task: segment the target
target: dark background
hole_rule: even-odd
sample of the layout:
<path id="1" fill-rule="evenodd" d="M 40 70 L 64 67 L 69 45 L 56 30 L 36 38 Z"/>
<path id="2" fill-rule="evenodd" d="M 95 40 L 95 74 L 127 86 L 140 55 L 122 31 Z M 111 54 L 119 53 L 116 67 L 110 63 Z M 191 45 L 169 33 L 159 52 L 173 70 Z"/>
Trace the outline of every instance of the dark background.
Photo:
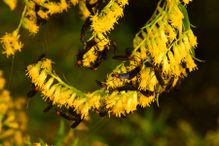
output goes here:
<path id="1" fill-rule="evenodd" d="M 219 79 L 218 75 L 219 71 L 219 53 L 218 49 L 219 43 L 219 7 L 219 1 L 215 0 L 195 0 L 188 5 L 188 10 L 190 21 L 195 27 L 193 29 L 198 39 L 198 46 L 196 50 L 196 56 L 200 59 L 205 60 L 205 62 L 196 62 L 198 65 L 198 70 L 191 73 L 184 79 L 180 87 L 162 95 L 161 94 L 159 107 L 154 103 L 150 108 L 140 109 L 124 118 L 101 118 L 92 113 L 91 120 L 85 123 L 89 130 L 84 131 L 76 130 L 76 136 L 79 140 L 79 145 L 90 145 L 90 142 L 97 140 L 110 145 L 140 145 L 209 145 L 209 136 L 213 132 L 219 136 Z M 65 81 L 83 91 L 93 91 L 99 87 L 95 84 L 95 79 L 104 80 L 107 73 L 109 73 L 120 62 L 111 59 L 113 54 L 110 53 L 107 60 L 103 63 L 97 71 L 88 70 L 76 67 L 75 63 L 77 50 L 83 46 L 79 39 L 80 30 L 83 23 L 78 14 L 77 8 L 73 8 L 62 14 L 51 17 L 49 21 L 41 27 L 39 33 L 34 36 L 29 34 L 26 30 L 21 30 L 21 39 L 24 44 L 24 47 L 21 53 L 17 53 L 14 57 L 7 58 L 0 53 L 0 69 L 4 71 L 4 75 L 7 80 L 7 89 L 10 90 L 13 97 L 21 96 L 27 98 L 26 93 L 31 87 L 30 81 L 25 75 L 25 67 L 35 61 L 40 54 L 45 54 L 55 62 L 54 68 L 59 76 Z M 125 16 L 115 28 L 111 36 L 117 43 L 118 53 L 124 53 L 124 49 L 132 46 L 132 40 L 135 34 L 145 23 L 151 16 L 156 6 L 157 1 L 141 0 L 136 1 L 132 0 L 129 5 L 125 10 Z M 55 136 L 54 136 L 59 124 L 60 118 L 55 115 L 55 110 L 45 114 L 42 111 L 47 104 L 42 101 L 40 93 L 32 99 L 28 99 L 28 104 L 26 110 L 29 117 L 29 132 L 34 139 L 42 138 L 49 143 L 53 144 Z M 21 2 L 15 11 L 10 11 L 6 5 L 0 2 L 0 36 L 4 35 L 4 33 L 13 31 L 17 27 L 22 10 L 23 5 Z M 66 127 L 71 126 L 67 121 Z"/>

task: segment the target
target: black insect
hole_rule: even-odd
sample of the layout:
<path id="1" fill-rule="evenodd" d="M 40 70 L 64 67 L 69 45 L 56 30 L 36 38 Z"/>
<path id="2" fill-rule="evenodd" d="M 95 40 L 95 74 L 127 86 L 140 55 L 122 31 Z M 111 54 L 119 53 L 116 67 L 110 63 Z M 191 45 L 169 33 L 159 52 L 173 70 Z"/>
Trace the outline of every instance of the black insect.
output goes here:
<path id="1" fill-rule="evenodd" d="M 139 66 L 137 66 L 137 67 L 130 71 L 126 73 L 118 73 L 112 74 L 112 76 L 117 78 L 124 79 L 131 79 L 137 75 L 140 71 L 141 67 Z"/>
<path id="2" fill-rule="evenodd" d="M 137 85 L 135 85 L 128 83 L 130 84 L 127 84 L 121 87 L 117 88 L 116 89 L 116 90 L 121 91 L 138 91 L 142 94 L 146 96 L 150 96 L 154 95 L 154 91 L 146 90 L 142 90 L 138 89 Z"/>
<path id="3" fill-rule="evenodd" d="M 80 118 L 81 119 L 76 119 L 71 126 L 71 128 L 75 128 L 84 120 Z"/>
<path id="4" fill-rule="evenodd" d="M 43 58 L 44 60 L 46 56 L 44 52 L 43 54 L 42 54 L 37 58 L 36 63 L 39 61 L 43 60 Z"/>
<path id="5" fill-rule="evenodd" d="M 86 42 L 86 38 L 90 36 L 88 35 L 91 34 L 91 30 L 90 32 L 91 28 L 90 30 L 91 24 L 92 23 L 89 16 L 85 21 L 83 25 L 82 26 L 80 35 L 80 39 L 83 43 Z"/>
<path id="6" fill-rule="evenodd" d="M 74 128 L 78 126 L 83 120 L 83 118 L 81 118 L 81 115 L 76 113 L 74 110 L 75 109 L 70 108 L 69 111 L 74 118 L 73 121 L 74 119 L 73 125 L 72 123 L 71 128 Z"/>
<path id="7" fill-rule="evenodd" d="M 152 63 L 147 61 L 147 62 L 144 63 L 146 67 L 151 67 L 154 71 L 156 77 L 159 83 L 162 87 L 165 86 L 165 82 L 162 75 L 162 71 L 159 66 L 156 66 L 152 64 Z"/>
<path id="8" fill-rule="evenodd" d="M 100 87 L 106 87 L 105 83 L 98 80 L 95 80 L 96 84 Z"/>
<path id="9" fill-rule="evenodd" d="M 53 106 L 54 105 L 50 104 L 43 110 L 44 113 L 45 111 L 45 113 L 49 111 Z"/>
<path id="10" fill-rule="evenodd" d="M 102 62 L 107 58 L 108 48 L 106 48 L 102 51 L 97 51 L 97 56 L 98 56 L 95 62 L 91 65 L 90 69 L 95 70 L 93 71 L 97 70 L 97 69 Z"/>
<path id="11" fill-rule="evenodd" d="M 79 49 L 77 55 L 76 56 L 76 60 L 77 58 L 76 64 L 80 66 L 81 64 L 82 66 L 82 62 L 84 54 L 88 51 L 95 45 L 98 43 L 93 39 L 91 40 L 87 42 L 86 41 L 86 45 L 85 49 Z"/>
<path id="12" fill-rule="evenodd" d="M 125 51 L 125 55 L 114 55 L 113 58 L 114 59 L 118 60 L 127 61 L 131 59 L 131 55 L 132 51 L 130 48 L 126 48 Z M 115 54 L 115 53 L 114 52 L 114 54 Z"/>
<path id="13" fill-rule="evenodd" d="M 68 112 L 64 112 L 60 110 L 57 110 L 56 113 L 57 115 L 62 117 L 66 119 L 66 120 L 73 121 L 72 126 L 71 124 L 71 128 L 76 128 L 83 120 L 81 117 L 81 116 L 71 109 L 70 108 Z"/>
<path id="14" fill-rule="evenodd" d="M 89 11 L 91 14 L 92 15 L 94 15 L 97 10 L 97 8 L 101 1 L 99 0 L 95 1 L 97 2 L 91 3 L 88 1 L 90 0 L 86 0 L 86 6 Z"/>
<path id="15" fill-rule="evenodd" d="M 42 10 L 46 11 L 46 9 L 35 3 L 35 9 L 37 21 L 36 24 L 38 25 L 42 25 L 46 23 L 48 21 L 45 19 L 41 18 L 37 12 L 40 10 Z"/>
<path id="16" fill-rule="evenodd" d="M 40 88 L 36 87 L 33 83 L 30 91 L 28 91 L 27 96 L 27 97 L 31 97 L 30 98 L 34 96 L 34 94 L 35 96 L 37 92 L 38 94 L 39 89 Z"/>
<path id="17" fill-rule="evenodd" d="M 74 118 L 64 112 L 60 110 L 57 110 L 56 113 L 56 115 L 60 116 L 66 119 L 67 120 L 74 120 Z"/>
<path id="18" fill-rule="evenodd" d="M 139 90 L 140 93 L 147 97 L 152 96 L 156 93 L 153 91 L 147 90 L 143 91 L 145 90 Z"/>
<path id="19" fill-rule="evenodd" d="M 79 49 L 77 54 L 76 57 L 76 63 L 78 66 L 82 65 L 83 56 L 86 52 L 87 51 L 83 49 Z"/>
<path id="20" fill-rule="evenodd" d="M 162 76 L 162 73 L 160 72 L 163 72 L 156 67 L 154 67 L 154 72 L 157 79 L 159 83 L 162 87 L 165 86 L 165 82 Z"/>
<path id="21" fill-rule="evenodd" d="M 123 91 L 127 91 L 130 90 L 134 91 L 132 90 L 137 90 L 137 86 L 136 88 L 133 84 L 129 83 L 127 84 L 123 85 L 125 86 L 119 87 L 113 90 Z"/>
<path id="22" fill-rule="evenodd" d="M 103 117 L 107 115 L 108 111 L 106 108 L 102 107 L 98 108 L 100 109 L 96 109 L 96 110 L 100 117 Z"/>

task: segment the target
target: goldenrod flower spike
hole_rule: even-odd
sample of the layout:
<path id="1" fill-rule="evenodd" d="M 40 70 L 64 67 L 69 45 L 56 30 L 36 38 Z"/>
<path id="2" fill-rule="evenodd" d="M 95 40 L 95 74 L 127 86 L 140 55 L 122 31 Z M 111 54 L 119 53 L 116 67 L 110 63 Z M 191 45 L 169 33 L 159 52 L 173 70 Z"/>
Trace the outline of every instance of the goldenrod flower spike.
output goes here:
<path id="1" fill-rule="evenodd" d="M 85 8 L 82 7 L 85 3 L 81 2 L 81 8 L 83 8 L 85 13 L 83 16 L 88 17 L 87 19 L 90 19 L 91 23 L 90 30 L 91 28 L 92 36 L 87 40 L 89 41 L 94 40 L 95 44 L 91 46 L 89 46 L 90 49 L 85 48 L 85 50 L 87 50 L 83 56 L 82 62 L 82 66 L 89 68 L 96 68 L 92 66 L 98 66 L 102 61 L 102 53 L 108 52 L 106 51 L 109 50 L 111 46 L 111 42 L 108 37 L 106 33 L 114 29 L 114 24 L 118 23 L 117 20 L 123 16 L 123 11 L 124 7 L 128 4 L 128 0 L 109 0 L 108 2 L 107 0 L 105 7 L 99 11 L 97 10 L 94 14 L 89 17 L 90 14 L 87 13 Z M 85 16 L 85 15 L 89 15 L 87 16 Z"/>
<path id="2" fill-rule="evenodd" d="M 163 73 L 175 76 L 179 76 L 184 75 L 184 69 L 185 68 L 181 67 L 183 62 L 189 61 L 187 62 L 191 64 L 188 70 L 192 71 L 195 66 L 193 62 L 189 59 L 192 54 L 190 53 L 193 48 L 197 46 L 197 41 L 195 36 L 190 28 L 190 24 L 188 19 L 188 15 L 185 7 L 177 0 L 167 0 L 161 6 L 161 3 L 158 4 L 157 9 L 154 14 L 150 20 L 137 34 L 133 41 L 134 53 L 133 51 L 132 56 L 135 56 L 137 50 L 145 50 L 147 55 L 151 56 L 152 62 L 157 66 L 161 67 Z M 168 57 L 172 57 L 171 61 Z M 141 58 L 141 60 L 145 60 L 145 58 Z"/>
<path id="3" fill-rule="evenodd" d="M 106 109 L 109 115 L 114 115 L 120 117 L 136 110 L 137 105 L 145 106 L 149 106 L 149 104 L 155 101 L 155 94 L 148 96 L 143 95 L 137 91 L 113 91 L 111 94 L 109 91 L 102 88 L 91 93 L 84 93 L 78 90 L 73 87 L 68 85 L 61 80 L 58 76 L 53 73 L 51 65 L 52 65 L 52 61 L 48 59 L 44 58 L 44 59 L 40 61 L 35 64 L 29 65 L 27 68 L 27 74 L 31 79 L 34 84 L 39 88 L 44 96 L 43 99 L 57 107 L 60 108 L 74 109 L 77 113 L 81 115 L 81 118 L 88 118 L 89 112 L 90 110 L 95 109 L 99 112 L 102 108 Z M 153 88 L 147 87 L 151 90 Z M 151 83 L 153 82 L 148 82 Z"/>
<path id="4" fill-rule="evenodd" d="M 188 15 L 184 6 L 180 4 L 180 1 L 176 0 L 169 0 L 162 3 L 162 6 L 160 1 L 154 14 L 150 20 L 146 24 L 136 35 L 133 41 L 133 46 L 134 50 L 129 58 L 131 59 L 124 65 L 125 63 L 120 64 L 112 73 L 108 75 L 105 83 L 106 89 L 111 90 L 119 90 L 123 89 L 125 91 L 118 92 L 118 97 L 116 92 L 115 94 L 116 96 L 110 95 L 106 98 L 107 108 L 118 116 L 122 115 L 126 112 L 124 107 L 122 105 L 122 99 L 126 99 L 124 97 L 120 97 L 122 92 L 133 92 L 128 89 L 125 89 L 127 85 L 132 86 L 141 95 L 138 99 L 138 104 L 144 107 L 148 105 L 156 99 L 158 103 L 158 96 L 162 93 L 169 90 L 174 87 L 181 78 L 187 75 L 186 70 L 191 71 L 197 68 L 192 57 L 192 49 L 197 46 L 197 41 L 190 27 L 190 24 L 188 19 Z M 140 67 L 140 71 L 131 79 L 124 76 L 132 73 L 131 70 L 136 67 Z M 185 62 L 185 66 L 181 65 Z M 145 94 L 147 98 L 143 98 Z"/>
<path id="5" fill-rule="evenodd" d="M 106 108 L 109 109 L 109 115 L 110 113 L 118 117 L 120 117 L 130 113 L 131 112 L 135 111 L 137 107 L 138 103 L 138 95 L 137 91 L 131 91 L 127 92 L 123 91 L 121 92 L 115 91 L 105 99 L 106 103 Z"/>
<path id="6" fill-rule="evenodd" d="M 23 46 L 23 44 L 19 41 L 20 35 L 19 35 L 17 30 L 15 30 L 15 31 L 11 33 L 7 33 L 2 37 L 0 39 L 1 44 L 2 42 L 3 50 L 3 54 L 6 54 L 7 57 L 14 55 L 17 51 L 21 51 L 21 49 Z"/>
<path id="7" fill-rule="evenodd" d="M 39 26 L 37 24 L 37 11 L 36 13 L 35 8 L 36 4 L 32 1 L 28 1 L 30 0 L 26 1 L 26 4 L 24 9 L 23 12 L 20 22 L 22 24 L 23 28 L 27 29 L 30 33 L 34 34 L 38 33 L 39 29 Z"/>
<path id="8" fill-rule="evenodd" d="M 49 100 L 52 104 L 60 108 L 62 107 L 74 109 L 77 113 L 81 115 L 81 118 L 87 118 L 90 110 L 93 108 L 96 108 L 100 105 L 98 104 L 100 96 L 95 95 L 96 98 L 91 97 L 92 94 L 86 94 L 68 85 L 61 80 L 58 76 L 53 73 L 52 72 L 52 61 L 48 59 L 44 58 L 44 59 L 40 61 L 35 64 L 29 65 L 27 68 L 27 74 L 32 80 L 32 81 L 35 85 L 35 86 L 39 87 L 44 96 L 44 98 L 47 102 Z"/>
<path id="9" fill-rule="evenodd" d="M 93 16 L 91 16 L 92 25 L 91 26 L 94 33 L 98 32 L 101 33 L 105 33 L 113 29 L 114 24 L 117 23 L 118 19 L 123 16 L 123 10 L 125 6 L 126 5 L 128 4 L 128 0 L 110 0 L 106 6 L 98 13 L 98 12 Z"/>

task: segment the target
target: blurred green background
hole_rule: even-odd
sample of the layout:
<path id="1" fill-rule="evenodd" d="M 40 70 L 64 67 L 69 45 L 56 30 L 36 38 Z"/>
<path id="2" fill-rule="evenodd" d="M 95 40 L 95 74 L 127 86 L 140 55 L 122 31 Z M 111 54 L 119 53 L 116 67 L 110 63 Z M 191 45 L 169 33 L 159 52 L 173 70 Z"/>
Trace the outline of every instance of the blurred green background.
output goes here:
<path id="1" fill-rule="evenodd" d="M 219 71 L 219 59 L 218 55 L 219 37 L 219 13 L 218 9 L 219 1 L 215 0 L 194 0 L 188 7 L 189 14 L 191 23 L 196 27 L 193 29 L 198 38 L 198 46 L 196 53 L 198 58 L 205 60 L 205 63 L 197 62 L 199 69 L 191 73 L 188 77 L 184 79 L 180 87 L 160 96 L 160 108 L 155 103 L 148 108 L 140 109 L 132 114 L 128 115 L 124 118 L 105 117 L 103 118 L 99 117 L 95 114 L 91 114 L 91 120 L 84 123 L 88 130 L 74 130 L 78 145 L 88 146 L 96 140 L 111 146 L 151 146 L 155 145 L 162 146 L 193 146 L 210 145 L 215 146 L 219 146 L 219 79 L 218 75 Z M 17 53 L 14 57 L 7 58 L 0 53 L 0 69 L 4 71 L 4 75 L 7 81 L 6 88 L 10 90 L 13 97 L 17 97 L 21 96 L 27 98 L 28 102 L 26 109 L 29 119 L 28 133 L 32 135 L 32 140 L 37 140 L 41 138 L 50 144 L 54 144 L 56 137 L 56 133 L 60 123 L 60 117 L 56 116 L 54 109 L 47 113 L 42 112 L 46 105 L 42 100 L 39 93 L 34 98 L 28 99 L 26 95 L 31 86 L 30 80 L 25 75 L 25 67 L 35 61 L 40 55 L 44 54 L 55 62 L 54 68 L 59 76 L 65 81 L 83 91 L 92 91 L 98 88 L 94 80 L 104 80 L 107 74 L 120 62 L 111 59 L 113 54 L 112 51 L 108 56 L 107 60 L 101 65 L 97 71 L 93 71 L 77 67 L 75 64 L 77 51 L 83 47 L 79 39 L 80 31 L 83 21 L 79 18 L 77 7 L 75 7 L 62 14 L 51 17 L 47 23 L 41 26 L 39 33 L 32 37 L 26 30 L 21 30 L 21 39 L 24 44 L 24 47 L 21 53 Z M 157 1 L 141 0 L 136 1 L 130 1 L 130 5 L 125 10 L 125 16 L 115 28 L 110 37 L 117 42 L 118 53 L 124 53 L 125 49 L 132 46 L 132 40 L 135 34 L 139 29 L 150 17 L 156 6 Z M 17 27 L 23 6 L 21 1 L 15 11 L 10 11 L 8 7 L 0 0 L 0 37 L 6 32 L 11 32 Z M 71 123 L 65 121 L 67 130 L 69 129 Z"/>

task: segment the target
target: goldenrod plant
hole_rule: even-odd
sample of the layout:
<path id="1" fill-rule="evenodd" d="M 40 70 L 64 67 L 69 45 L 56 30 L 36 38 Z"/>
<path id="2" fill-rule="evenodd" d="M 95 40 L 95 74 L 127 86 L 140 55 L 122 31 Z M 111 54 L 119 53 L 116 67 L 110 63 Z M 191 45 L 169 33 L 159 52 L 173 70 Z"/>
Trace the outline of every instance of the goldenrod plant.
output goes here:
<path id="1" fill-rule="evenodd" d="M 20 17 L 18 24 L 12 31 L 8 30 L 0 37 L 0 41 L 2 45 L 2 54 L 9 60 L 14 58 L 25 52 L 26 40 L 31 39 L 30 43 L 37 37 L 48 23 L 51 24 L 56 17 L 66 16 L 66 14 L 78 11 L 82 24 L 77 34 L 78 42 L 73 42 L 81 45 L 81 48 L 73 48 L 74 55 L 64 54 L 76 59 L 77 70 L 81 69 L 88 74 L 97 73 L 99 68 L 106 63 L 110 64 L 111 59 L 107 59 L 113 54 L 113 58 L 119 60 L 112 70 L 104 75 L 105 77 L 100 80 L 96 80 L 98 88 L 88 91 L 84 89 L 77 87 L 77 82 L 73 85 L 56 69 L 57 65 L 58 56 L 43 55 L 37 60 L 26 66 L 24 70 L 30 84 L 32 84 L 32 90 L 26 95 L 32 97 L 38 92 L 47 106 L 44 110 L 45 113 L 51 110 L 58 116 L 70 121 L 72 127 L 66 126 L 61 122 L 54 142 L 49 141 L 48 145 L 53 144 L 58 146 L 67 145 L 83 145 L 85 142 L 76 134 L 81 127 L 85 133 L 88 128 L 84 123 L 91 121 L 93 116 L 112 118 L 117 117 L 119 121 L 125 117 L 134 125 L 138 128 L 142 128 L 147 135 L 148 145 L 169 145 L 168 141 L 161 139 L 165 134 L 172 138 L 172 135 L 159 131 L 159 128 L 166 128 L 170 131 L 173 130 L 166 125 L 161 125 L 166 121 L 165 117 L 158 117 L 156 122 L 155 118 L 149 114 L 142 114 L 144 118 L 140 116 L 131 113 L 140 109 L 148 108 L 153 104 L 158 107 L 160 94 L 167 93 L 179 85 L 181 81 L 198 68 L 196 61 L 200 61 L 195 55 L 197 44 L 197 38 L 193 31 L 193 26 L 191 25 L 187 8 L 191 0 L 159 0 L 154 11 L 149 20 L 145 19 L 144 23 L 133 36 L 130 47 L 131 51 L 125 55 L 117 56 L 117 44 L 121 44 L 113 36 L 114 31 L 119 27 L 120 23 L 126 15 L 126 10 L 136 2 L 125 0 L 26 0 L 22 2 L 14 0 L 3 0 L 11 14 L 15 12 L 17 7 L 22 6 L 23 10 L 19 9 Z M 24 108 L 27 101 L 22 98 L 11 98 L 9 91 L 4 88 L 6 80 L 2 76 L 4 72 L 0 71 L 0 114 L 0 146 L 15 145 L 21 146 L 26 145 L 40 146 L 47 144 L 40 140 L 40 143 L 32 143 L 32 136 L 28 135 L 27 120 L 27 116 Z M 188 137 L 185 141 L 186 145 L 193 143 L 199 144 L 197 141 L 204 143 L 213 143 L 218 144 L 218 140 L 211 140 L 217 137 L 218 131 L 214 131 L 207 134 L 205 140 L 201 141 L 200 136 L 196 134 L 191 126 L 182 120 L 177 126 L 180 138 L 190 134 L 191 140 Z M 89 141 L 89 144 L 94 146 L 107 145 L 104 140 L 96 139 Z M 122 123 L 121 128 L 126 129 L 131 140 L 135 130 Z M 151 142 L 150 139 L 156 137 L 152 136 L 157 134 L 158 140 Z M 90 78 L 86 78 L 86 82 L 95 81 L 95 79 Z M 59 50 L 64 52 L 65 46 Z M 11 71 L 13 74 L 13 64 L 12 62 Z M 66 127 L 68 127 L 68 131 L 62 130 Z M 32 46 L 36 48 L 37 44 Z M 136 132 L 140 137 L 142 135 Z"/>
<path id="2" fill-rule="evenodd" d="M 76 88 L 65 83 L 55 72 L 52 68 L 53 61 L 44 57 L 37 62 L 27 67 L 27 74 L 31 79 L 32 83 L 38 88 L 43 95 L 44 100 L 61 111 L 61 115 L 67 110 L 74 118 L 75 124 L 83 119 L 87 119 L 91 110 L 101 114 L 104 110 L 104 114 L 113 115 L 120 117 L 136 110 L 138 106 L 146 107 L 155 101 L 159 102 L 158 98 L 161 93 L 166 92 L 175 87 L 179 81 L 186 76 L 197 67 L 194 61 L 194 50 L 197 45 L 197 41 L 196 37 L 192 31 L 186 7 L 189 1 L 171 0 L 160 0 L 154 13 L 150 19 L 139 31 L 133 39 L 133 49 L 131 55 L 126 57 L 129 58 L 117 66 L 112 72 L 107 75 L 106 80 L 100 83 L 101 88 L 93 92 L 85 93 Z M 19 31 L 21 27 L 26 29 L 32 34 L 36 34 L 39 30 L 39 21 L 48 21 L 49 17 L 58 13 L 62 13 L 72 6 L 79 4 L 82 15 L 86 19 L 82 28 L 81 37 L 89 35 L 84 42 L 85 48 L 79 55 L 81 60 L 77 60 L 77 63 L 89 68 L 96 69 L 104 59 L 105 54 L 110 48 L 112 42 L 109 38 L 110 33 L 124 14 L 124 9 L 128 4 L 128 0 L 91 1 L 75 1 L 61 0 L 57 2 L 46 0 L 25 0 L 25 5 L 21 17 L 19 25 L 13 33 L 7 33 L 0 39 L 3 46 L 3 53 L 8 57 L 14 55 L 16 51 L 20 51 L 23 45 L 19 40 L 20 35 Z M 92 32 L 88 35 L 87 31 Z"/>

